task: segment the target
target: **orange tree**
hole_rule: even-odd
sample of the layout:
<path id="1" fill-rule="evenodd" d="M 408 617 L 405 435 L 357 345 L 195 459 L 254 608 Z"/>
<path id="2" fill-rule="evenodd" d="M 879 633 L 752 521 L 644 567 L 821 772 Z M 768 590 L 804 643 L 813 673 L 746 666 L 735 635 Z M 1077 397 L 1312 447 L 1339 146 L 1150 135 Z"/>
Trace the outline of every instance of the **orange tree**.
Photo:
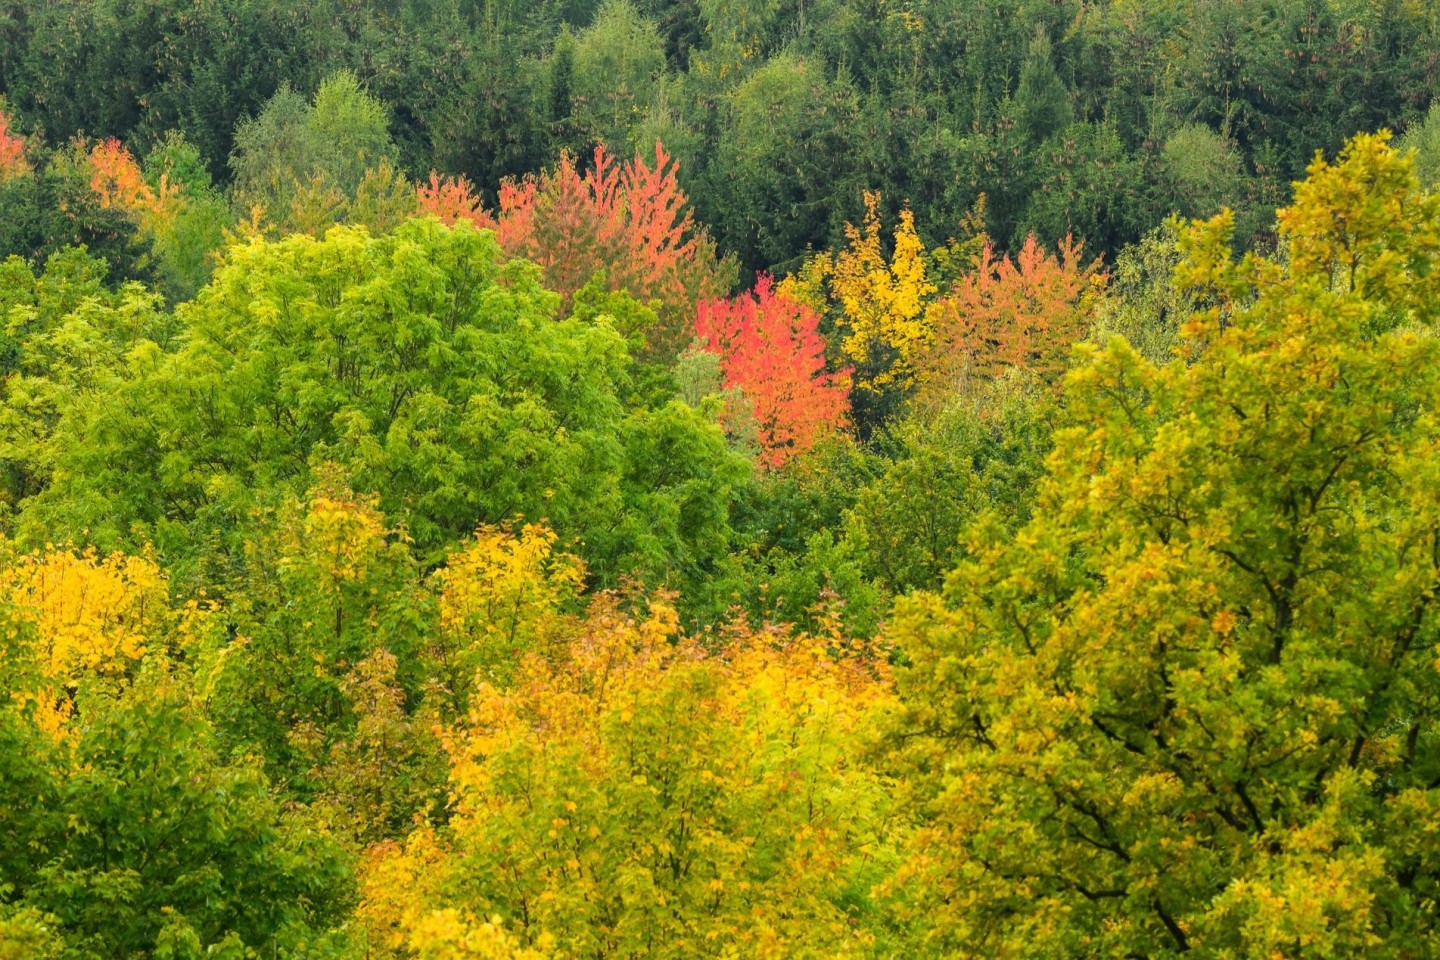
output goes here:
<path id="1" fill-rule="evenodd" d="M 932 343 L 915 361 L 922 395 L 940 398 L 971 381 L 987 382 L 1010 368 L 1023 368 L 1052 383 L 1064 372 L 1071 346 L 1088 332 L 1090 302 L 1104 282 L 1097 263 L 1083 264 L 1080 245 L 1066 239 L 1052 257 L 1031 235 L 1013 258 L 997 254 L 988 242 L 977 257 L 974 270 L 961 276 L 950 291 L 927 310 Z"/>
<path id="2" fill-rule="evenodd" d="M 671 360 L 688 342 L 696 304 L 728 294 L 734 279 L 734 263 L 720 259 L 707 233 L 696 223 L 687 197 L 677 181 L 678 165 L 657 142 L 653 165 L 637 154 L 631 161 L 618 163 L 602 144 L 596 148 L 590 167 L 582 172 L 575 157 L 565 153 L 554 168 L 500 185 L 498 215 L 492 216 L 481 206 L 472 186 L 463 178 L 442 178 L 435 174 L 417 188 L 420 208 L 449 224 L 464 220 L 483 228 L 493 228 L 505 254 L 539 263 L 547 286 L 561 294 L 566 303 L 598 274 L 611 290 L 623 290 L 657 310 L 658 322 L 645 333 L 645 344 L 659 357 Z"/>

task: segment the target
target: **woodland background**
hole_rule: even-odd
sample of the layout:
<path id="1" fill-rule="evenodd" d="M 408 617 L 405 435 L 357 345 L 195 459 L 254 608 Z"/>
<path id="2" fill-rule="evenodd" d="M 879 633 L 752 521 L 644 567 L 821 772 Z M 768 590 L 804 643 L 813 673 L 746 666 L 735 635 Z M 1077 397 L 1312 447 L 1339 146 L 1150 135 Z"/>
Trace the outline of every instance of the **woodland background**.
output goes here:
<path id="1" fill-rule="evenodd" d="M 1419 0 L 476 0 L 68 0 L 0 3 L 0 959 L 719 957 L 1427 957 L 1440 955 L 1440 617 L 1440 9 Z"/>

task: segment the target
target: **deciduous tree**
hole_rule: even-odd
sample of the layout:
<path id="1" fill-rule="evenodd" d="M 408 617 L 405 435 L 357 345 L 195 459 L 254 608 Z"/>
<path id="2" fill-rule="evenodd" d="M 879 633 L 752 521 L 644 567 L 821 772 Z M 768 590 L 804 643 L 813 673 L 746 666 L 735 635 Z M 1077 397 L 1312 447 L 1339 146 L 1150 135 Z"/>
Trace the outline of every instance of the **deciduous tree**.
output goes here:
<path id="1" fill-rule="evenodd" d="M 893 839 L 888 784 L 858 761 L 859 746 L 889 696 L 882 666 L 834 637 L 794 638 L 739 632 L 716 654 L 678 635 L 675 613 L 657 601 L 643 617 L 632 618 L 602 599 L 560 657 L 527 656 L 512 687 L 481 687 L 465 728 L 453 735 L 451 776 L 456 810 L 447 829 L 422 827 L 401 844 L 377 852 L 366 865 L 362 911 L 380 943 L 403 949 L 432 924 L 492 916 L 525 945 L 560 955 L 642 953 L 662 957 L 725 956 L 741 953 L 867 955 L 880 932 L 871 926 L 868 889 L 887 864 Z"/>
<path id="2" fill-rule="evenodd" d="M 848 371 L 828 372 L 824 340 L 818 332 L 819 315 L 812 309 L 775 292 L 772 278 L 762 274 L 752 292 L 727 300 L 701 302 L 695 331 L 707 349 L 720 357 L 725 386 L 740 389 L 757 424 L 762 463 L 774 468 L 793 456 L 805 453 L 824 432 L 844 429 L 848 413 Z"/>
<path id="3" fill-rule="evenodd" d="M 1072 345 L 1084 337 L 1090 327 L 1090 304 L 1104 282 L 1097 262 L 1083 263 L 1080 246 L 1067 239 L 1052 257 L 1031 235 L 1013 259 L 985 244 L 972 271 L 960 277 L 950 292 L 929 307 L 926 318 L 933 340 L 915 362 L 922 393 L 934 399 L 963 388 L 967 382 L 992 380 L 1009 368 L 1025 369 L 1054 384 L 1063 373 Z"/>
<path id="4" fill-rule="evenodd" d="M 926 824 L 890 893 L 940 950 L 953 955 L 1429 956 L 1439 950 L 1434 919 L 1440 857 L 1428 826 L 1440 808 L 1440 680 L 1435 659 L 1440 467 L 1440 339 L 1440 198 L 1421 196 L 1409 162 L 1376 137 L 1359 137 L 1333 165 L 1318 160 L 1280 221 L 1288 256 L 1234 258 L 1227 215 L 1189 232 L 1180 277 L 1215 304 L 1185 326 L 1194 356 L 1157 367 L 1116 338 L 1069 378 L 1071 426 L 1060 431 L 1033 520 L 1015 535 L 989 525 L 973 532 L 974 558 L 950 575 L 945 597 L 920 595 L 900 606 L 894 631 L 911 664 L 900 681 L 906 708 L 897 728 Z"/>

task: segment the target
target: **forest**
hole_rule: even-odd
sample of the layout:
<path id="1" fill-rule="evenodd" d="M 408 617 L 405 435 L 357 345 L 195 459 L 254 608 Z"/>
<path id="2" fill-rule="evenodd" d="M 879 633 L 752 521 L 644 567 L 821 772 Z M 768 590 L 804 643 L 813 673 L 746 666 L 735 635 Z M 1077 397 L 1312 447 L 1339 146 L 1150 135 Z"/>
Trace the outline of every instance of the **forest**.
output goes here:
<path id="1" fill-rule="evenodd" d="M 0 960 L 619 960 L 623 958 L 1440 958 L 1440 5 L 1415 0 L 0 0 Z"/>

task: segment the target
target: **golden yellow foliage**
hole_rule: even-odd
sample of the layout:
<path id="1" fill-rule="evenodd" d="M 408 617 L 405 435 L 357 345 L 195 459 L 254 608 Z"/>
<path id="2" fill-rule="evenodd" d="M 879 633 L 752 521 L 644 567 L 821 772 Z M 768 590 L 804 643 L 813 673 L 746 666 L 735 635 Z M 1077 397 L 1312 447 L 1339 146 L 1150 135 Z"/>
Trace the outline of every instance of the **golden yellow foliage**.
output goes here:
<path id="1" fill-rule="evenodd" d="M 718 652 L 680 635 L 675 611 L 661 601 L 637 620 L 603 599 L 561 652 L 525 658 L 510 688 L 483 685 L 474 694 L 467 725 L 451 737 L 453 816 L 446 830 L 421 827 L 403 844 L 373 851 L 364 870 L 361 915 L 391 948 L 417 952 L 473 936 L 488 944 L 470 917 L 495 917 L 524 944 L 558 957 L 605 955 L 696 956 L 859 956 L 876 943 L 860 912 L 891 854 L 890 784 L 862 762 L 863 742 L 892 697 L 886 668 L 862 653 L 844 653 L 839 639 L 737 631 Z"/>
<path id="2" fill-rule="evenodd" d="M 344 583 L 364 580 L 377 559 L 387 548 L 387 526 L 376 497 L 353 494 L 347 490 L 322 488 L 312 492 L 296 538 L 289 541 L 287 555 L 297 559 L 302 557 L 317 564 L 334 589 Z"/>
<path id="3" fill-rule="evenodd" d="M 555 611 L 563 601 L 573 598 L 583 583 L 584 565 L 575 557 L 555 551 L 556 535 L 545 527 L 527 523 L 517 536 L 501 528 L 481 527 L 470 542 L 449 557 L 447 565 L 432 578 L 439 592 L 441 625 L 446 634 L 464 642 L 474 642 L 499 633 L 513 638 L 521 627 Z"/>
<path id="4" fill-rule="evenodd" d="M 927 276 L 925 248 L 915 228 L 913 215 L 908 209 L 901 212 L 893 237 L 893 253 L 888 261 L 883 253 L 879 193 L 865 192 L 866 214 L 862 228 L 847 223 L 848 247 L 837 252 L 820 254 L 806 263 L 799 274 L 786 279 L 779 287 L 780 294 L 823 310 L 827 297 L 840 305 L 843 332 L 841 347 L 846 356 L 858 366 L 857 386 L 875 391 L 889 386 L 908 387 L 917 356 L 930 344 L 934 332 L 926 311 L 938 288 Z"/>
<path id="5" fill-rule="evenodd" d="M 481 527 L 471 540 L 449 556 L 446 566 L 433 575 L 430 583 L 439 600 L 441 646 L 435 657 L 447 666 L 452 689 L 462 694 L 476 678 L 493 682 L 503 680 L 512 665 L 543 636 L 552 616 L 581 592 L 585 565 L 575 557 L 555 550 L 556 534 L 543 526 L 528 524 L 517 535 L 503 528 Z"/>
<path id="6" fill-rule="evenodd" d="M 55 549 L 20 557 L 0 572 L 0 594 L 6 605 L 8 660 L 24 657 L 36 665 L 44 689 L 33 692 L 39 706 L 38 723 L 51 734 L 60 733 L 72 709 L 60 691 L 88 675 L 121 675 L 134 666 L 146 652 L 149 639 L 178 621 L 168 602 L 168 586 L 163 574 L 151 557 L 117 554 L 101 559 L 93 549 L 80 553 Z M 30 641 L 22 652 L 13 645 Z"/>

